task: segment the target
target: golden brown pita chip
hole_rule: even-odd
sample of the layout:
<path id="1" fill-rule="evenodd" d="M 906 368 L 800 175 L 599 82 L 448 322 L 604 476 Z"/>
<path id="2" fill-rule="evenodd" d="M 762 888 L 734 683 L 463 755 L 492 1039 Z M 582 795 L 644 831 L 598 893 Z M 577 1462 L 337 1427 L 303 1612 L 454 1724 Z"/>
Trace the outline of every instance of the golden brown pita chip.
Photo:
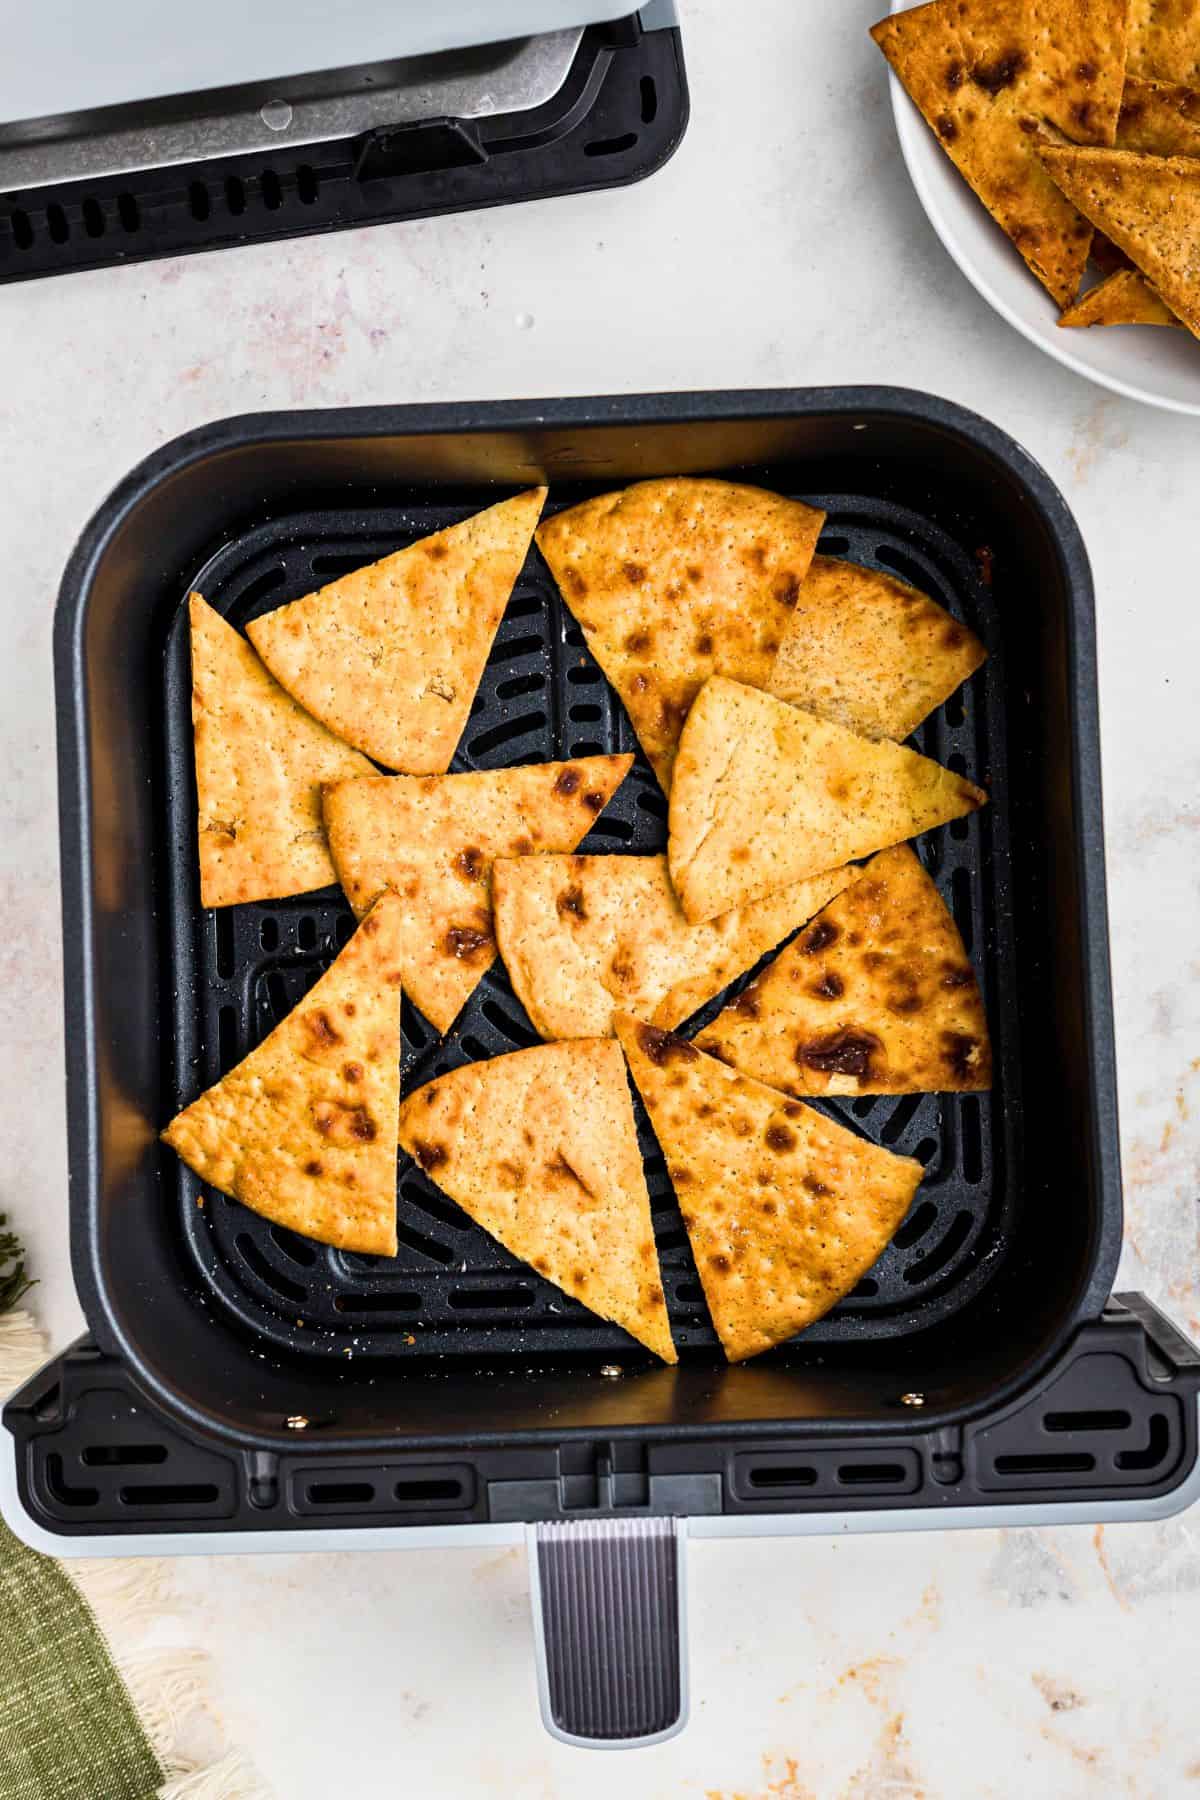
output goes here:
<path id="1" fill-rule="evenodd" d="M 1047 170 L 1078 207 L 1128 255 L 1174 313 L 1200 337 L 1200 159 L 1184 156 L 1162 157 L 1121 150 L 1097 150 L 1044 146 L 1041 153 Z"/>
<path id="2" fill-rule="evenodd" d="M 784 1342 L 828 1312 L 873 1266 L 908 1211 L 922 1175 L 921 1164 L 872 1145 L 820 1114 L 698 1052 L 690 1042 L 620 1013 L 615 1026 L 672 1177 L 715 1329 L 730 1360 L 742 1360 Z"/>
<path id="3" fill-rule="evenodd" d="M 368 1254 L 395 1255 L 396 1157 L 400 1051 L 400 901 L 386 895 L 365 919 L 325 975 L 283 1021 L 242 1062 L 174 1118 L 161 1137 L 202 1178 L 270 1220 L 324 1243 Z"/>
<path id="4" fill-rule="evenodd" d="M 448 1029 L 495 958 L 491 893 L 493 859 L 575 849 L 631 768 L 630 754 L 435 777 L 378 776 L 329 786 L 325 791 L 324 816 L 336 873 L 355 912 L 361 916 L 384 889 L 393 888 L 405 901 L 400 932 L 400 958 L 406 993 L 440 1033 Z"/>
<path id="5" fill-rule="evenodd" d="M 988 1089 L 992 1072 L 990 1040 L 978 983 L 952 917 L 912 850 L 904 844 L 875 856 L 853 882 L 696 1038 L 699 1047 L 751 1076 L 798 1097 L 965 1091 Z"/>
<path id="6" fill-rule="evenodd" d="M 819 911 L 857 872 L 841 869 L 794 885 L 769 898 L 701 925 L 688 925 L 671 885 L 665 855 L 540 856 L 497 860 L 492 877 L 496 940 L 514 989 L 539 1033 L 546 1039 L 610 1036 L 614 1010 L 623 1009 L 665 1025 L 677 1025 Z"/>
<path id="7" fill-rule="evenodd" d="M 1129 0 L 1129 35 L 1128 68 L 1131 75 L 1200 87 L 1200 14 L 1193 0 Z"/>
<path id="8" fill-rule="evenodd" d="M 280 687 L 242 636 L 195 593 L 190 598 L 192 705 L 198 809 L 198 839 L 202 905 L 210 907 L 285 897 L 326 886 L 334 880 L 321 814 L 321 783 L 373 772 L 371 763 L 312 718 Z"/>
<path id="9" fill-rule="evenodd" d="M 984 662 L 987 652 L 974 634 L 923 592 L 883 572 L 817 555 L 802 588 L 765 688 L 776 696 L 868 738 L 903 740 Z"/>
<path id="10" fill-rule="evenodd" d="M 1200 155 L 1200 91 L 1171 83 L 1127 76 L 1116 134 L 1116 147 L 1158 155 Z M 1105 275 L 1123 274 L 1123 279 L 1100 282 L 1062 315 L 1057 323 L 1067 328 L 1096 325 L 1143 324 L 1180 328 L 1182 323 L 1123 254 L 1100 231 L 1093 235 L 1092 259 Z"/>
<path id="11" fill-rule="evenodd" d="M 663 790 L 669 794 L 673 759 L 684 719 L 703 681 L 716 671 L 757 686 L 765 685 L 814 550 L 825 515 L 801 503 L 757 488 L 722 481 L 681 478 L 650 481 L 584 503 L 547 521 L 537 532 L 537 542 L 598 663 L 619 695 Z"/>
<path id="12" fill-rule="evenodd" d="M 1200 155 L 1200 90 L 1172 82 L 1149 80 L 1131 74 L 1125 82 L 1114 147 L 1159 155 Z"/>
<path id="13" fill-rule="evenodd" d="M 255 620 L 247 628 L 251 640 L 276 678 L 305 708 L 343 738 L 386 766 L 412 773 L 440 773 L 449 766 L 463 730 L 498 627 L 525 559 L 547 490 L 539 487 L 481 512 Z"/>
<path id="14" fill-rule="evenodd" d="M 754 689 L 713 676 L 697 698 L 680 741 L 670 805 L 669 863 L 672 880 L 689 921 L 703 920 L 975 810 L 987 801 L 983 790 L 940 765 L 890 741 L 872 742 Z"/>
<path id="15" fill-rule="evenodd" d="M 1182 322 L 1170 311 L 1142 276 L 1134 270 L 1118 270 L 1093 287 L 1058 318 L 1058 325 L 1065 328 L 1134 324 L 1180 327 Z"/>
<path id="16" fill-rule="evenodd" d="M 871 33 L 951 159 L 1019 250 L 1029 267 L 1062 307 L 1074 300 L 1085 266 L 1091 233 L 1085 220 L 1047 177 L 1035 151 L 1045 124 L 1077 143 L 1110 145 L 1113 141 L 1125 69 L 1127 0 L 934 0 L 881 21 Z"/>
<path id="17" fill-rule="evenodd" d="M 461 1067 L 413 1092 L 400 1108 L 401 1145 L 449 1196 L 514 1254 L 594 1312 L 616 1323 L 666 1362 L 676 1362 L 662 1286 L 647 1191 L 623 1060 L 617 1043 L 609 1039 L 545 1045 Z"/>

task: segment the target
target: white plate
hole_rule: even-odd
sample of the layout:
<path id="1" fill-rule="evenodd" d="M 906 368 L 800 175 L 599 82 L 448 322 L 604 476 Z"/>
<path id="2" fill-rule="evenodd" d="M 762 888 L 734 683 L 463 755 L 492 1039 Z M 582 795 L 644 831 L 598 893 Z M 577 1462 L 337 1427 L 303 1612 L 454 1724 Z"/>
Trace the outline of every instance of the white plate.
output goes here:
<path id="1" fill-rule="evenodd" d="M 913 185 L 937 234 L 959 268 L 994 309 L 1030 341 L 1075 372 L 1120 394 L 1169 410 L 1200 416 L 1200 344 L 1190 333 L 1158 327 L 1060 328 L 1054 303 L 1027 268 L 1015 248 L 960 175 L 893 74 L 893 106 L 901 148 Z M 892 0 L 892 13 L 907 10 L 911 0 Z"/>

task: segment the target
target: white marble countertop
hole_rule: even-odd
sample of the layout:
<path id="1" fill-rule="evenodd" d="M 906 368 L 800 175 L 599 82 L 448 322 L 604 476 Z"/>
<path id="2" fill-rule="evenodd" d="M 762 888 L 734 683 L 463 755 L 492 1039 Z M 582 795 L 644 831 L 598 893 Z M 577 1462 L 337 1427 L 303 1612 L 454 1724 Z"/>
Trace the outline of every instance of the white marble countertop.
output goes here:
<path id="1" fill-rule="evenodd" d="M 1123 1277 L 1200 1333 L 1196 1192 L 1200 1183 L 1200 717 L 1196 538 L 1200 514 L 1200 425 L 1107 396 L 1046 360 L 996 318 L 956 272 L 928 227 L 898 158 L 882 62 L 865 35 L 883 0 L 760 0 L 753 6 L 682 0 L 694 116 L 679 154 L 657 177 L 628 190 L 0 289 L 0 538 L 4 551 L 0 614 L 0 1027 L 8 1077 L 0 1086 L 0 1200 L 26 1235 L 42 1281 L 34 1299 L 58 1346 L 81 1328 L 67 1263 L 51 619 L 56 583 L 75 534 L 106 491 L 140 456 L 187 427 L 250 408 L 682 388 L 882 381 L 932 390 L 986 413 L 1030 448 L 1064 490 L 1088 541 L 1097 576 L 1108 854 L 1128 1227 Z M 1159 1796 L 1200 1794 L 1200 1719 L 1189 1647 L 1200 1637 L 1198 1529 L 1186 1516 L 1164 1525 L 694 1545 L 691 1554 L 694 1718 L 684 1737 L 619 1761 L 553 1744 L 535 1713 L 524 1559 L 519 1551 L 199 1559 L 174 1566 L 190 1639 L 210 1649 L 224 1725 L 287 1800 L 355 1794 L 597 1800 L 617 1781 L 630 1795 L 755 1800 Z"/>

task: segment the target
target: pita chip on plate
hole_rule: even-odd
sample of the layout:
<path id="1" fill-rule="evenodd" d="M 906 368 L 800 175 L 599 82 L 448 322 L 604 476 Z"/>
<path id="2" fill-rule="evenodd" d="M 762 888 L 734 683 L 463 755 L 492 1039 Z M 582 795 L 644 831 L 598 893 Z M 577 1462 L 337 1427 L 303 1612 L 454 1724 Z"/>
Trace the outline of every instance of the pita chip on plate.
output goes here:
<path id="1" fill-rule="evenodd" d="M 1200 87 L 1200 13 L 1192 0 L 1129 0 L 1128 72 L 1133 76 Z"/>
<path id="2" fill-rule="evenodd" d="M 713 676 L 698 696 L 681 737 L 671 798 L 668 853 L 671 878 L 688 920 L 699 922 L 968 813 L 987 803 L 984 790 L 935 762 L 890 741 L 874 742 L 744 685 Z"/>
<path id="3" fill-rule="evenodd" d="M 246 640 L 197 593 L 190 596 L 192 707 L 198 811 L 198 847 L 202 905 L 209 907 L 280 898 L 324 887 L 335 879 L 320 811 L 323 782 L 374 773 L 372 763 L 307 714 L 277 683 Z"/>
<path id="4" fill-rule="evenodd" d="M 447 770 L 464 728 L 499 624 L 529 548 L 547 491 L 539 487 L 495 505 L 251 622 L 247 634 L 276 678 L 306 709 L 340 736 L 384 766 L 415 774 Z"/>
<path id="5" fill-rule="evenodd" d="M 1144 278 L 1135 269 L 1122 269 L 1111 274 L 1087 291 L 1076 303 L 1061 314 L 1057 322 L 1063 328 L 1136 324 L 1182 328 L 1182 322 L 1174 315 Z"/>
<path id="6" fill-rule="evenodd" d="M 400 1111 L 399 1134 L 403 1148 L 439 1187 L 512 1253 L 597 1314 L 616 1323 L 666 1362 L 676 1362 L 664 1297 L 647 1190 L 624 1062 L 616 1041 L 605 1039 L 543 1045 L 460 1067 L 408 1095 Z"/>
<path id="7" fill-rule="evenodd" d="M 1161 155 L 1200 155 L 1200 88 L 1167 81 L 1148 79 L 1130 74 L 1127 78 L 1123 92 L 1114 147 Z M 1200 15 L 1196 14 L 1200 32 Z"/>
<path id="8" fill-rule="evenodd" d="M 1162 299 L 1195 335 L 1200 336 L 1200 157 L 1147 155 L 1136 151 L 1084 149 L 1044 145 L 1041 154 L 1048 172 L 1079 208 L 1131 259 Z"/>
<path id="9" fill-rule="evenodd" d="M 677 1196 L 715 1329 L 730 1361 L 744 1360 L 785 1341 L 821 1317 L 853 1288 L 877 1260 L 908 1211 L 923 1173 L 920 1163 L 870 1144 L 832 1120 L 703 1054 L 690 1043 L 626 1014 L 617 1014 L 616 1030 L 663 1153 Z"/>
<path id="10" fill-rule="evenodd" d="M 1124 87 L 1115 147 L 1163 156 L 1200 154 L 1200 91 L 1173 83 L 1128 76 Z M 1093 260 L 1109 278 L 1095 285 L 1058 319 L 1063 327 L 1133 324 L 1180 327 L 1182 323 L 1151 286 L 1101 232 L 1093 237 Z"/>
<path id="11" fill-rule="evenodd" d="M 974 633 L 923 592 L 888 574 L 848 562 L 816 556 L 785 629 L 766 688 L 776 696 L 868 738 L 903 740 L 985 661 L 986 651 Z"/>
<path id="12" fill-rule="evenodd" d="M 954 920 L 910 846 L 900 845 L 874 857 L 851 884 L 697 1037 L 697 1046 L 743 1072 L 795 1096 L 822 1097 L 985 1090 L 991 1085 L 992 1063 L 989 1034 L 979 986 Z"/>
<path id="13" fill-rule="evenodd" d="M 1061 308 L 1074 301 L 1087 260 L 1091 231 L 1087 220 L 1048 177 L 1036 151 L 1045 127 L 1076 143 L 1104 146 L 1113 143 L 1124 78 L 1128 0 L 933 0 L 928 4 L 894 14 L 873 27 L 871 34 L 951 159 Z"/>
<path id="14" fill-rule="evenodd" d="M 323 977 L 276 1028 L 232 1070 L 174 1118 L 161 1137 L 203 1179 L 271 1221 L 324 1243 L 368 1254 L 395 1255 L 396 1161 L 400 1052 L 400 957 L 402 902 L 387 895 L 370 912 Z"/>
<path id="15" fill-rule="evenodd" d="M 556 514 L 538 529 L 537 543 L 595 658 L 623 702 L 639 740 L 665 792 L 669 794 L 675 750 L 690 705 L 706 678 L 716 671 L 760 687 L 767 682 L 786 625 L 810 565 L 824 515 L 810 507 L 759 488 L 724 481 L 681 477 L 641 483 Z"/>
<path id="16" fill-rule="evenodd" d="M 447 1031 L 496 956 L 492 906 L 492 868 L 495 858 L 574 850 L 632 767 L 633 755 L 623 754 L 442 776 L 379 776 L 328 785 L 324 797 L 324 817 L 336 875 L 357 915 L 361 916 L 386 888 L 397 892 L 404 901 L 399 943 L 405 991 L 440 1033 Z"/>
<path id="17" fill-rule="evenodd" d="M 614 1010 L 622 1009 L 667 1026 L 678 1025 L 821 909 L 858 871 L 841 869 L 792 885 L 771 896 L 703 924 L 689 925 L 675 896 L 664 855 L 541 855 L 497 860 L 492 873 L 496 941 L 516 993 L 541 1036 L 549 1040 L 612 1035 Z"/>

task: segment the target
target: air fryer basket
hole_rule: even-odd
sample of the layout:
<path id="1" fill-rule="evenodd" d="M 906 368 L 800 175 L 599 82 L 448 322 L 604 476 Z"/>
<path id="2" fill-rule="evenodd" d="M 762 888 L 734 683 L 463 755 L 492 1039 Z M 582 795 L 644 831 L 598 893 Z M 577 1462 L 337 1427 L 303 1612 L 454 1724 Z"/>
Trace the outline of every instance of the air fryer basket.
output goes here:
<path id="1" fill-rule="evenodd" d="M 472 1466 L 471 1503 L 488 1504 L 476 1457 L 536 1449 L 530 1479 L 643 1478 L 655 1459 L 718 1476 L 720 1505 L 737 1504 L 733 1460 L 761 1443 L 836 1447 L 913 1434 L 915 1395 L 926 1444 L 1042 1390 L 1082 1326 L 1101 1322 L 1119 1252 L 1121 1212 L 1104 899 L 1091 586 L 1084 550 L 1060 495 L 1024 453 L 986 423 L 938 400 L 890 390 L 846 389 L 383 409 L 255 417 L 221 423 L 170 445 L 127 478 L 89 527 L 66 573 L 57 621 L 73 1228 L 76 1279 L 104 1366 L 195 1439 L 269 1458 L 296 1449 L 287 1421 L 304 1418 L 309 1457 L 456 1455 Z M 196 1183 L 155 1140 L 161 1122 L 247 1049 L 324 967 L 351 923 L 336 892 L 206 915 L 197 898 L 184 599 L 193 584 L 238 624 L 348 567 L 537 479 L 550 479 L 553 505 L 631 478 L 688 471 L 738 474 L 827 507 L 826 549 L 897 571 L 928 587 L 983 634 L 993 654 L 983 674 L 923 729 L 922 746 L 990 787 L 988 809 L 923 840 L 921 850 L 957 916 L 984 982 L 999 1066 L 994 1095 L 857 1101 L 842 1116 L 875 1139 L 918 1154 L 928 1170 L 911 1217 L 870 1278 L 821 1326 L 756 1364 L 727 1369 L 717 1353 L 661 1162 L 645 1135 L 658 1235 L 682 1366 L 670 1372 L 500 1251 L 410 1165 L 400 1167 L 400 1256 L 383 1264 L 328 1251 L 276 1229 Z M 455 766 L 486 766 L 634 745 L 629 727 L 534 552 L 512 600 Z M 534 1040 L 501 970 L 495 970 L 444 1044 L 406 1007 L 406 1081 Z M 598 850 L 646 850 L 662 844 L 663 801 L 642 760 L 589 841 Z M 540 1518 L 551 1502 L 511 1491 L 496 1506 Z M 1111 1457 L 1093 1466 L 1117 1489 Z"/>

